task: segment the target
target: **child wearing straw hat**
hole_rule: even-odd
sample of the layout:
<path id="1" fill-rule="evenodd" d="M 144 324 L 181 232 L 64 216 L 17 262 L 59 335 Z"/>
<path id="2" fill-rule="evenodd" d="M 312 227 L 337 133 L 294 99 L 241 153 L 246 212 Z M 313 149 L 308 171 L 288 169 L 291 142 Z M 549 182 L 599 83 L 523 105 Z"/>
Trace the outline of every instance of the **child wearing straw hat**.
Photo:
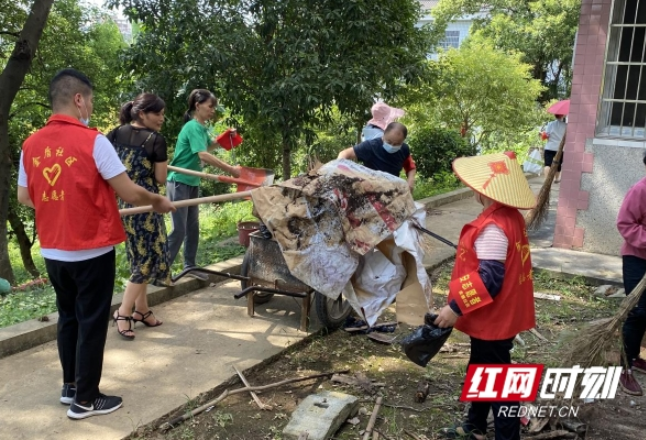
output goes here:
<path id="1" fill-rule="evenodd" d="M 529 209 L 535 206 L 536 200 L 526 180 L 513 152 L 496 154 L 456 159 L 453 164 L 454 173 L 474 191 L 476 201 L 483 206 L 483 211 L 474 221 L 464 226 L 458 245 L 455 264 L 449 288 L 449 304 L 442 308 L 435 322 L 440 328 L 453 327 L 471 336 L 471 350 L 469 364 L 511 364 L 510 352 L 516 334 L 535 327 L 532 272 L 529 244 L 524 219 L 518 209 Z M 510 407 L 519 405 L 511 402 L 472 402 L 466 421 L 461 425 L 441 431 L 445 438 L 465 438 L 481 440 L 485 438 L 489 410 L 493 410 L 496 440 L 520 440 L 520 419 L 500 410 L 501 404 Z"/>

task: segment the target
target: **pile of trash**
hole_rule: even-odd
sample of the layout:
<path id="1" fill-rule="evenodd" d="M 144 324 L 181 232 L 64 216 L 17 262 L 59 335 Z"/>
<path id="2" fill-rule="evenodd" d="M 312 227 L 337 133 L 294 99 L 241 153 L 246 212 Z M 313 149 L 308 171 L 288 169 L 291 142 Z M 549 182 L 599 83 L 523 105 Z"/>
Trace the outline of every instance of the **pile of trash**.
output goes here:
<path id="1" fill-rule="evenodd" d="M 336 300 L 341 292 L 356 311 L 369 325 L 373 325 L 383 310 L 391 304 L 399 291 L 417 282 L 430 305 L 431 284 L 422 264 L 423 252 L 420 246 L 419 232 L 413 227 L 414 223 L 424 224 L 425 212 L 422 206 L 415 203 L 405 181 L 389 174 L 372 170 L 348 160 L 334 160 L 307 174 L 270 187 L 262 187 L 252 191 L 255 212 L 271 232 L 278 243 L 292 274 L 303 282 L 322 294 Z"/>

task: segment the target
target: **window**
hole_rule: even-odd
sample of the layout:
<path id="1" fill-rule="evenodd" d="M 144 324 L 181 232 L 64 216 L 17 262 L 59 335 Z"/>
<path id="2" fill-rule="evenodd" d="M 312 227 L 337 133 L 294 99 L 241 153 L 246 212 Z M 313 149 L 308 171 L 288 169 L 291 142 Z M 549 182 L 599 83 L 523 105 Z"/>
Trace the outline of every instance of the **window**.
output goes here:
<path id="1" fill-rule="evenodd" d="M 444 50 L 451 48 L 458 48 L 460 41 L 460 31 L 445 31 L 445 35 L 444 40 L 440 41 L 439 46 Z"/>
<path id="2" fill-rule="evenodd" d="M 646 74 L 646 0 L 616 0 L 613 12 L 607 54 L 605 77 L 598 134 L 610 136 L 643 140 L 646 139 Z"/>

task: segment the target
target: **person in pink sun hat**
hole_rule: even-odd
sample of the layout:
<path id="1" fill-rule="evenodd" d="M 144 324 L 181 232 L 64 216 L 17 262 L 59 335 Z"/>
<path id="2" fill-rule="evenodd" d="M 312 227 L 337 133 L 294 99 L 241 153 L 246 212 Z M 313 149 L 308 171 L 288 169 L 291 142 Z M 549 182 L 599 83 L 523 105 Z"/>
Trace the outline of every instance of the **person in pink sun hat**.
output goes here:
<path id="1" fill-rule="evenodd" d="M 372 119 L 368 121 L 362 132 L 362 142 L 383 136 L 385 130 L 389 123 L 393 122 L 405 115 L 405 111 L 401 109 L 392 107 L 383 102 L 376 102 L 371 109 Z"/>

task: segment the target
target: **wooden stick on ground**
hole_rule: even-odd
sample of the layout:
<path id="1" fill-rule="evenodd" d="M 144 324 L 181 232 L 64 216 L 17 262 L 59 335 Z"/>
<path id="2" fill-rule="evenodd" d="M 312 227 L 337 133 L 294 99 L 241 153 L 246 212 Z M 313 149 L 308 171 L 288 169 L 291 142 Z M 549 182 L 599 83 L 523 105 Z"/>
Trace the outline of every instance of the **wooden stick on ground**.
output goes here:
<path id="1" fill-rule="evenodd" d="M 549 340 L 540 333 L 534 328 L 533 328 L 529 330 L 529 331 L 540 340 L 544 342 L 549 342 Z"/>
<path id="2" fill-rule="evenodd" d="M 261 410 L 272 410 L 271 406 L 266 405 L 262 402 L 254 391 L 250 391 L 250 393 L 253 399 L 258 406 Z M 236 373 L 240 378 L 243 383 L 246 387 L 251 387 L 251 386 L 241 371 L 234 365 L 233 367 Z"/>
<path id="3" fill-rule="evenodd" d="M 380 395 L 377 399 L 370 419 L 369 420 L 367 427 L 362 440 L 370 440 L 370 437 L 375 425 L 377 417 L 383 401 L 383 399 Z"/>
<path id="4" fill-rule="evenodd" d="M 251 197 L 251 191 L 246 191 L 242 192 L 225 194 L 214 196 L 182 200 L 172 204 L 177 208 L 192 206 L 207 203 L 217 203 L 240 199 Z M 127 208 L 119 210 L 120 215 L 123 216 L 144 213 L 153 211 L 153 207 L 149 205 L 150 206 L 143 206 L 132 208 Z"/>
<path id="5" fill-rule="evenodd" d="M 331 376 L 335 374 L 345 374 L 349 372 L 349 370 L 343 370 L 341 371 L 331 372 L 296 378 L 286 379 L 282 381 L 262 386 L 246 387 L 235 389 L 233 390 L 227 389 L 216 398 L 193 410 L 181 416 L 175 418 L 170 421 L 165 423 L 160 426 L 161 430 L 166 431 L 173 428 L 177 424 L 182 422 L 201 413 L 207 409 L 217 404 L 226 398 L 232 395 L 254 391 L 261 391 L 293 383 Z"/>

